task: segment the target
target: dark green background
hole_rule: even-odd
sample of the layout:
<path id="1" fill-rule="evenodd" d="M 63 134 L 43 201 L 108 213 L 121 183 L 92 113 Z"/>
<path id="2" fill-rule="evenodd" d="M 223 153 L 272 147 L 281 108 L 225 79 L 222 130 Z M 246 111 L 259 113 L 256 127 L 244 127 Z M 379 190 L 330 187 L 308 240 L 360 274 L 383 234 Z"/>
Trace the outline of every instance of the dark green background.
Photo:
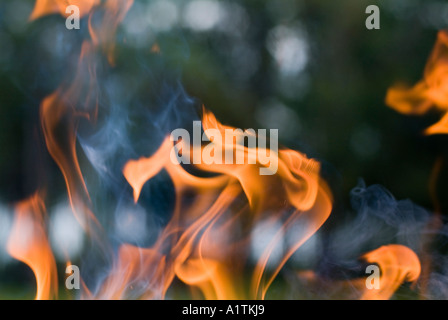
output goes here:
<path id="1" fill-rule="evenodd" d="M 347 210 L 349 193 L 361 177 L 367 185 L 382 184 L 398 199 L 408 198 L 433 212 L 435 205 L 429 190 L 429 179 L 436 159 L 441 159 L 442 165 L 434 196 L 441 202 L 442 213 L 447 211 L 447 182 L 448 168 L 445 161 L 448 139 L 442 136 L 424 137 L 421 132 L 439 118 L 439 114 L 411 117 L 399 114 L 385 105 L 384 100 L 388 87 L 398 82 L 413 84 L 419 80 L 436 38 L 437 32 L 448 24 L 448 5 L 443 1 L 410 0 L 366 1 L 362 0 L 269 0 L 217 1 L 244 14 L 244 29 L 232 33 L 218 28 L 197 31 L 179 22 L 170 29 L 157 33 L 143 48 L 148 49 L 155 40 L 161 45 L 164 62 L 163 68 L 182 70 L 180 78 L 188 94 L 201 102 L 224 123 L 241 128 L 279 128 L 280 144 L 301 151 L 323 162 L 323 174 L 329 181 L 335 196 L 335 212 L 330 219 L 330 225 L 342 218 Z M 64 27 L 64 18 L 55 15 L 30 23 L 26 22 L 34 1 L 12 1 L 0 0 L 0 200 L 9 206 L 35 191 L 43 178 L 49 180 L 64 193 L 64 183 L 56 165 L 48 160 L 39 130 L 38 109 L 40 100 L 58 86 L 66 69 L 65 61 L 76 61 L 81 40 L 87 36 L 84 18 L 81 31 L 63 31 L 68 42 L 58 49 L 58 40 L 54 39 L 54 47 L 63 55 L 56 55 L 41 45 L 42 33 Z M 306 43 L 307 61 L 300 73 L 286 75 L 280 71 L 268 44 L 276 27 L 299 31 Z M 365 26 L 365 7 L 375 3 L 381 10 L 381 30 L 367 30 Z M 117 45 L 118 58 L 132 61 L 137 56 L 138 49 Z M 181 17 L 188 1 L 173 1 Z M 231 26 L 238 15 L 230 14 L 224 25 Z M 120 28 L 118 36 L 126 33 Z M 137 68 L 128 71 L 139 73 Z M 44 170 L 39 166 L 46 162 Z"/>

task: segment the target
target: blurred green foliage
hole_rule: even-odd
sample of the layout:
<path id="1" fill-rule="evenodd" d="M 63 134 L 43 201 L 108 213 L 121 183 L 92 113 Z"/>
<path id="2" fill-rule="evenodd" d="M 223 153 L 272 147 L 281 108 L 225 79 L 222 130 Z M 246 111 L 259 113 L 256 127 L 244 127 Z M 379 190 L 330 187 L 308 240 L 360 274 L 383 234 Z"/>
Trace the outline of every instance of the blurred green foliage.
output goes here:
<path id="1" fill-rule="evenodd" d="M 137 37 L 121 44 L 117 51 L 130 60 L 137 59 L 137 52 L 158 42 L 167 67 L 182 69 L 181 81 L 189 95 L 197 98 L 224 123 L 241 128 L 279 128 L 280 142 L 287 147 L 301 151 L 322 161 L 324 174 L 331 183 L 341 215 L 347 205 L 349 192 L 356 184 L 358 178 L 364 178 L 367 184 L 382 184 L 399 199 L 406 198 L 434 211 L 434 200 L 429 191 L 429 181 L 436 158 L 443 160 L 435 196 L 441 203 L 442 211 L 447 211 L 448 169 L 446 162 L 448 139 L 442 136 L 424 137 L 421 132 L 438 117 L 437 113 L 419 117 L 404 116 L 388 108 L 383 101 L 388 87 L 398 82 L 413 84 L 421 78 L 424 66 L 436 38 L 437 30 L 447 26 L 448 4 L 439 1 L 417 0 L 370 1 L 362 0 L 275 0 L 190 1 L 170 0 L 169 8 L 157 1 L 137 1 L 119 34 L 126 38 L 130 29 L 149 30 L 143 38 Z M 43 148 L 38 118 L 38 106 L 42 98 L 56 88 L 65 73 L 64 61 L 70 61 L 79 54 L 78 44 L 87 34 L 84 21 L 82 31 L 64 31 L 64 18 L 55 15 L 29 23 L 27 20 L 34 1 L 14 1 L 0 0 L 0 198 L 9 205 L 33 192 L 43 178 L 52 180 L 64 193 L 64 184 L 57 167 L 44 161 L 49 155 L 39 153 Z M 368 4 L 377 4 L 381 11 L 381 30 L 367 30 L 364 25 L 366 17 L 365 9 Z M 150 12 L 151 7 L 167 15 L 151 24 L 131 14 Z M 61 45 L 58 41 L 71 41 L 72 45 Z M 59 31 L 64 34 L 63 40 L 57 38 Z M 337 213 L 330 219 L 339 220 Z M 128 72 L 140 72 L 138 67 Z M 44 43 L 44 39 L 50 40 L 51 45 Z"/>
<path id="2" fill-rule="evenodd" d="M 397 82 L 413 83 L 419 79 L 435 39 L 437 29 L 443 27 L 443 4 L 433 1 L 375 1 L 381 11 L 381 29 L 368 31 L 364 26 L 366 6 L 371 2 L 354 0 L 329 1 L 293 0 L 247 1 L 214 1 L 227 10 L 226 15 L 204 26 L 191 25 L 191 19 L 203 19 L 201 11 L 188 19 L 189 2 L 171 1 L 176 8 L 176 21 L 165 24 L 146 44 L 156 41 L 167 43 L 164 53 L 183 70 L 182 82 L 190 95 L 199 99 L 224 122 L 239 127 L 263 128 L 268 126 L 280 129 L 280 140 L 286 146 L 300 150 L 328 164 L 340 177 L 338 192 L 346 196 L 360 176 L 369 184 L 380 183 L 387 187 L 399 198 L 408 197 L 427 207 L 432 206 L 428 191 L 428 180 L 435 158 L 445 154 L 445 139 L 440 137 L 422 137 L 421 130 L 434 120 L 434 116 L 414 118 L 398 114 L 385 106 L 384 99 L 388 87 Z M 39 140 L 32 141 L 38 130 L 35 119 L 38 102 L 45 92 L 35 82 L 48 82 L 47 91 L 56 85 L 62 76 L 60 57 L 39 47 L 42 33 L 64 22 L 61 17 L 55 16 L 30 23 L 26 20 L 32 8 L 33 1 L 0 1 L 0 40 L 2 47 L 0 58 L 1 124 L 0 188 L 2 198 L 7 202 L 21 198 L 35 186 L 37 178 L 29 178 L 35 174 L 28 172 L 26 160 Z M 301 41 L 298 55 L 279 52 L 290 60 L 304 59 L 299 71 L 288 73 L 275 56 L 275 41 L 279 42 L 279 28 L 289 30 L 291 35 Z M 170 47 L 172 33 L 183 39 L 182 47 Z M 67 33 L 66 41 L 80 39 Z M 156 1 L 136 1 L 144 6 Z M 64 54 L 78 54 L 75 49 Z M 28 62 L 38 55 L 38 61 Z"/>

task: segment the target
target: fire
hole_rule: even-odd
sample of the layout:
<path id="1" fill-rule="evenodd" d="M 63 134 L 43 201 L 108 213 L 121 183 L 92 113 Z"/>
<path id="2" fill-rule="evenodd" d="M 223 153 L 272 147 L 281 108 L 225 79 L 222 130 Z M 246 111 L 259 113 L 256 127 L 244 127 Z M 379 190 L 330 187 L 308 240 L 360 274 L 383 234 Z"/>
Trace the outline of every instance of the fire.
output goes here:
<path id="1" fill-rule="evenodd" d="M 167 257 L 166 261 L 173 260 L 176 276 L 187 284 L 194 285 L 200 288 L 206 298 L 223 299 L 244 298 L 243 294 L 247 289 L 242 288 L 235 279 L 235 269 L 230 262 L 236 260 L 240 250 L 247 249 L 250 239 L 245 234 L 231 241 L 232 235 L 237 229 L 251 230 L 259 223 L 268 220 L 272 225 L 281 225 L 257 262 L 253 273 L 252 286 L 247 294 L 248 298 L 264 298 L 267 290 L 286 261 L 302 244 L 318 230 L 328 217 L 331 211 L 331 196 L 325 183 L 319 176 L 320 164 L 295 151 L 289 150 L 282 150 L 278 152 L 279 169 L 277 174 L 272 176 L 260 176 L 257 165 L 241 164 L 197 164 L 197 169 L 216 174 L 212 177 L 204 178 L 190 174 L 179 163 L 173 163 L 170 153 L 174 144 L 167 138 L 153 156 L 129 161 L 122 171 L 134 191 L 134 200 L 138 201 L 143 184 L 165 168 L 174 183 L 176 194 L 176 205 L 173 217 L 156 246 L 162 247 L 165 238 L 175 242 L 171 257 Z M 271 257 L 273 251 L 282 239 L 282 234 L 299 225 L 304 226 L 304 230 L 296 237 L 295 242 L 284 254 L 276 267 L 271 271 L 266 270 L 266 266 Z M 219 123 L 211 112 L 204 110 L 203 122 L 205 128 L 230 129 Z M 242 195 L 250 206 L 233 215 L 228 211 Z M 197 195 L 196 200 L 187 207 L 183 205 L 185 196 L 192 194 Z M 240 145 L 231 147 L 242 148 L 247 158 L 254 151 Z M 182 152 L 193 149 L 197 146 L 182 145 Z M 229 146 L 222 145 L 224 154 Z M 230 275 L 233 268 L 233 280 Z M 221 252 L 216 256 L 217 251 Z"/>
<path id="2" fill-rule="evenodd" d="M 66 88 L 61 87 L 55 92 L 44 99 L 40 109 L 41 123 L 48 151 L 58 165 L 64 176 L 71 205 L 76 218 L 85 229 L 89 232 L 93 225 L 99 226 L 95 217 L 91 210 L 91 200 L 80 168 L 76 151 L 76 138 L 78 122 L 82 118 L 93 119 L 96 117 L 97 109 L 96 97 L 89 95 L 85 101 L 79 101 L 79 95 L 86 91 L 92 92 L 96 84 L 95 81 L 94 73 L 91 69 L 90 61 L 86 64 L 89 70 L 85 70 L 85 59 L 90 56 L 86 53 L 92 48 L 85 44 L 80 59 L 80 68 L 73 85 Z M 75 106 L 79 104 L 83 107 L 81 110 L 76 110 Z M 86 80 L 86 73 L 88 77 Z"/>
<path id="3" fill-rule="evenodd" d="M 110 299 L 114 300 L 125 299 L 162 299 L 168 287 L 169 280 L 164 278 L 171 275 L 166 271 L 166 264 L 163 256 L 155 250 L 136 247 L 131 245 L 124 245 L 120 247 L 116 264 L 104 282 L 100 290 L 94 295 L 88 291 L 84 298 L 89 299 Z M 146 290 L 142 290 L 138 286 L 145 282 Z"/>
<path id="4" fill-rule="evenodd" d="M 386 104 L 403 114 L 420 115 L 427 113 L 433 109 L 442 114 L 441 119 L 437 122 L 429 127 L 423 132 L 427 135 L 442 134 L 448 134 L 448 30 L 442 30 L 438 32 L 437 39 L 424 70 L 423 79 L 411 88 L 399 86 L 395 86 L 389 89 L 386 98 Z M 440 173 L 443 162 L 443 157 L 439 156 L 435 162 L 429 183 L 429 190 L 436 212 L 427 226 L 428 229 L 439 230 L 443 227 L 442 222 L 439 200 L 437 198 L 437 180 Z M 422 287 L 426 290 L 429 272 L 432 263 L 430 254 L 425 254 L 423 262 L 424 267 Z M 426 250 L 433 243 L 433 235 L 430 235 L 426 241 Z"/>
<path id="5" fill-rule="evenodd" d="M 36 193 L 28 199 L 17 204 L 15 210 L 15 220 L 8 240 L 7 249 L 10 255 L 14 258 L 27 264 L 33 271 L 36 277 L 37 287 L 36 300 L 47 300 L 57 297 L 58 288 L 57 285 L 57 273 L 55 260 L 47 237 L 46 226 L 46 211 L 44 203 L 40 195 Z"/>
<path id="6" fill-rule="evenodd" d="M 101 47 L 108 56 L 109 62 L 113 61 L 113 49 L 114 45 L 112 42 L 118 23 L 122 20 L 132 4 L 132 0 L 123 1 L 113 0 L 108 0 L 104 5 L 105 12 L 103 22 L 97 29 L 89 22 L 91 40 L 83 43 L 75 78 L 70 85 L 61 87 L 43 100 L 40 111 L 42 128 L 44 132 L 47 148 L 49 152 L 62 171 L 66 182 L 69 198 L 76 218 L 89 234 L 92 228 L 101 229 L 95 216 L 91 210 L 91 200 L 80 168 L 76 150 L 76 138 L 79 121 L 84 118 L 94 123 L 97 119 L 98 109 L 98 86 L 96 72 L 95 54 Z M 96 2 L 90 1 L 77 4 L 91 9 Z M 79 100 L 82 95 L 85 99 Z M 36 7 L 40 4 L 36 2 Z"/>
<path id="7" fill-rule="evenodd" d="M 387 245 L 379 248 L 364 255 L 363 257 L 367 262 L 378 264 L 382 272 L 380 280 L 381 285 L 379 289 L 366 290 L 360 299 L 367 300 L 388 300 L 403 282 L 411 282 L 415 283 L 419 278 L 421 271 L 421 265 L 419 259 L 415 253 L 407 247 L 400 245 Z"/>
<path id="8" fill-rule="evenodd" d="M 89 30 L 93 45 L 101 47 L 107 56 L 108 62 L 112 65 L 114 65 L 115 36 L 115 34 L 119 24 L 124 18 L 126 14 L 133 4 L 133 0 L 107 0 L 104 5 L 104 14 L 102 22 L 99 26 L 92 25 L 91 14 L 89 20 Z"/>
<path id="9" fill-rule="evenodd" d="M 389 89 L 386 98 L 386 104 L 399 112 L 406 114 L 421 115 L 426 113 L 433 108 L 445 114 L 440 121 L 426 129 L 425 133 L 429 135 L 434 134 L 444 134 L 448 133 L 448 42 L 448 31 L 439 31 L 437 40 L 429 59 L 425 67 L 423 79 L 411 88 L 397 85 Z"/>
<path id="10" fill-rule="evenodd" d="M 51 14 L 59 13 L 63 16 L 67 16 L 66 10 L 67 6 L 72 5 L 76 5 L 80 10 L 80 15 L 82 16 L 86 15 L 91 11 L 93 7 L 98 5 L 100 2 L 100 0 L 37 0 L 34 7 L 29 19 L 31 20 L 35 20 L 44 16 Z"/>
<path id="11" fill-rule="evenodd" d="M 83 299 L 163 299 L 176 278 L 191 290 L 193 297 L 211 299 L 265 299 L 269 288 L 292 255 L 322 227 L 329 217 L 333 206 L 332 194 L 321 174 L 321 163 L 297 151 L 289 149 L 274 150 L 269 143 L 255 148 L 244 145 L 244 137 L 248 132 L 237 132 L 235 138 L 243 143 L 231 144 L 213 139 L 208 146 L 189 144 L 186 140 L 175 143 L 167 136 L 153 156 L 131 158 L 124 164 L 122 172 L 125 180 L 132 187 L 134 204 L 138 206 L 144 186 L 162 172 L 166 172 L 174 187 L 175 203 L 170 220 L 163 228 L 152 246 L 144 247 L 122 242 L 115 254 L 109 248 L 103 227 L 96 215 L 77 155 L 77 137 L 80 121 L 88 121 L 95 126 L 99 111 L 100 88 L 97 77 L 97 55 L 105 55 L 111 68 L 115 65 L 115 32 L 133 4 L 133 0 L 96 0 L 62 1 L 38 0 L 30 17 L 33 20 L 52 13 L 64 15 L 67 4 L 80 6 L 82 16 L 88 16 L 89 39 L 83 43 L 76 74 L 68 78 L 58 89 L 43 100 L 40 107 L 40 118 L 47 149 L 63 175 L 73 213 L 84 228 L 88 237 L 97 241 L 105 252 L 113 255 L 113 265 L 95 289 L 89 288 L 83 283 Z M 57 297 L 57 275 L 55 261 L 47 237 L 44 199 L 37 193 L 16 206 L 15 222 L 8 243 L 8 252 L 15 258 L 29 265 L 35 274 L 38 288 L 35 299 L 51 299 Z M 367 262 L 378 264 L 382 271 L 382 288 L 378 291 L 366 291 L 359 287 L 363 299 L 389 299 L 404 281 L 417 281 L 421 267 L 417 255 L 406 246 L 390 245 L 370 252 L 363 257 Z M 438 46 L 425 73 L 427 79 L 411 90 L 390 89 L 388 102 L 402 112 L 424 113 L 433 104 L 443 110 L 448 108 L 444 101 L 445 85 L 442 80 L 445 66 L 439 59 L 444 53 L 447 35 L 440 33 Z M 223 155 L 231 151 L 234 156 L 240 155 L 245 161 L 235 163 L 195 163 L 187 166 L 173 160 L 172 152 L 181 152 L 183 156 L 192 157 L 198 152 L 210 149 L 210 144 Z M 222 134 L 235 128 L 221 124 L 212 113 L 204 108 L 202 116 L 202 130 L 209 132 L 214 129 Z M 265 224 L 271 229 L 259 252 L 253 253 L 254 229 Z M 278 169 L 270 175 L 260 175 L 260 169 L 269 169 L 270 161 L 275 161 Z M 154 44 L 152 52 L 160 54 L 160 47 Z M 101 18 L 99 23 L 92 18 L 97 12 Z M 286 244 L 285 235 L 291 240 Z"/>
<path id="12" fill-rule="evenodd" d="M 421 272 L 421 266 L 420 261 L 415 252 L 405 246 L 396 244 L 391 244 L 380 247 L 363 255 L 361 259 L 370 266 L 379 268 L 379 273 L 374 275 L 377 279 L 361 278 L 357 278 L 350 280 L 335 280 L 323 278 L 316 273 L 310 270 L 302 271 L 298 272 L 298 278 L 306 283 L 307 287 L 312 288 L 317 291 L 323 290 L 329 292 L 329 296 L 338 299 L 343 295 L 362 300 L 386 300 L 390 299 L 399 287 L 404 283 L 411 283 L 415 285 L 419 279 Z M 367 286 L 367 282 L 373 282 L 370 287 Z M 375 282 L 379 287 L 373 286 Z"/>

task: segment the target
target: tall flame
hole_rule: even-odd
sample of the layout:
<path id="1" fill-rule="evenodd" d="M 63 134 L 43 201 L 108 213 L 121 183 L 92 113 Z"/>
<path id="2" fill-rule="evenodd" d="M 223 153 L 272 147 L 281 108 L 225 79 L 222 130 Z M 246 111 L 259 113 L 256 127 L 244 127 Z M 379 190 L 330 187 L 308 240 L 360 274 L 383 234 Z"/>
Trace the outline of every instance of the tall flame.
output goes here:
<path id="1" fill-rule="evenodd" d="M 69 86 L 63 85 L 42 101 L 40 113 L 42 126 L 48 150 L 62 172 L 66 182 L 69 197 L 75 216 L 88 233 L 92 233 L 92 228 L 97 229 L 101 227 L 91 209 L 91 200 L 80 168 L 76 151 L 77 130 L 80 119 L 84 118 L 94 123 L 97 117 L 98 109 L 98 87 L 96 73 L 95 55 L 98 49 L 102 48 L 108 56 L 109 61 L 113 61 L 113 38 L 118 24 L 122 20 L 132 4 L 132 0 L 121 1 L 117 0 L 107 0 L 104 5 L 104 17 L 98 31 L 94 28 L 89 19 L 89 27 L 91 38 L 83 43 L 76 74 Z M 89 11 L 98 1 L 82 1 L 78 3 L 73 3 L 81 6 L 85 11 Z M 44 4 L 62 6 L 64 1 L 36 2 L 36 8 Z"/>
<path id="2" fill-rule="evenodd" d="M 55 260 L 47 237 L 46 228 L 46 211 L 44 203 L 40 195 L 36 193 L 28 199 L 17 204 L 15 210 L 15 220 L 8 240 L 7 247 L 8 252 L 12 257 L 25 263 L 32 269 L 36 277 L 37 287 L 36 300 L 47 300 L 57 297 L 57 273 Z"/>

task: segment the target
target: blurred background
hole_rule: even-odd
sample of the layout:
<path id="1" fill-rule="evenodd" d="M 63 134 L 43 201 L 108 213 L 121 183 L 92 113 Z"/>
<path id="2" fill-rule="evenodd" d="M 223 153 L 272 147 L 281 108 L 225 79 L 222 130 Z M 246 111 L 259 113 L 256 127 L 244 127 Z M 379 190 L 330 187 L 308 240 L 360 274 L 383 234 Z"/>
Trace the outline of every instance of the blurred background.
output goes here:
<path id="1" fill-rule="evenodd" d="M 140 52 L 149 52 L 156 42 L 163 57 L 163 66 L 147 63 L 148 67 L 172 71 L 183 85 L 187 94 L 212 111 L 222 123 L 241 128 L 278 128 L 280 143 L 289 148 L 301 151 L 323 163 L 323 175 L 328 179 L 335 197 L 335 212 L 329 218 L 327 229 L 341 221 L 349 208 L 349 193 L 361 177 L 367 185 L 381 184 L 398 199 L 408 198 L 433 212 L 435 199 L 439 200 L 442 212 L 446 211 L 448 204 L 446 197 L 448 169 L 445 162 L 448 146 L 448 138 L 441 136 L 424 137 L 422 131 L 438 118 L 439 114 L 411 117 L 396 113 L 383 104 L 387 88 L 398 82 L 412 85 L 420 79 L 427 59 L 435 42 L 437 31 L 446 27 L 448 20 L 448 4 L 443 1 L 423 0 L 368 1 L 360 0 L 231 0 L 136 0 L 119 29 L 118 36 L 123 40 L 117 46 L 118 62 L 128 60 L 127 75 L 139 79 L 140 67 L 131 63 L 142 58 Z M 12 205 L 35 191 L 42 179 L 49 181 L 50 189 L 65 191 L 63 178 L 55 164 L 38 150 L 45 150 L 39 127 L 39 102 L 58 86 L 72 61 L 76 61 L 82 39 L 89 36 L 83 18 L 81 30 L 66 30 L 64 18 L 58 15 L 49 16 L 30 23 L 28 19 L 35 1 L 19 0 L 0 0 L 0 204 L 0 246 L 4 248 L 11 220 Z M 374 3 L 381 9 L 381 30 L 367 30 L 365 26 L 365 8 Z M 0 249 L 0 285 L 13 276 L 4 249 Z M 68 208 L 54 200 L 52 208 L 56 220 L 71 216 Z M 429 187 L 434 165 L 438 160 L 440 165 L 436 183 Z M 83 243 L 75 231 L 70 243 Z M 133 91 L 136 81 L 129 81 L 127 90 Z M 46 170 L 38 170 L 43 164 Z"/>

